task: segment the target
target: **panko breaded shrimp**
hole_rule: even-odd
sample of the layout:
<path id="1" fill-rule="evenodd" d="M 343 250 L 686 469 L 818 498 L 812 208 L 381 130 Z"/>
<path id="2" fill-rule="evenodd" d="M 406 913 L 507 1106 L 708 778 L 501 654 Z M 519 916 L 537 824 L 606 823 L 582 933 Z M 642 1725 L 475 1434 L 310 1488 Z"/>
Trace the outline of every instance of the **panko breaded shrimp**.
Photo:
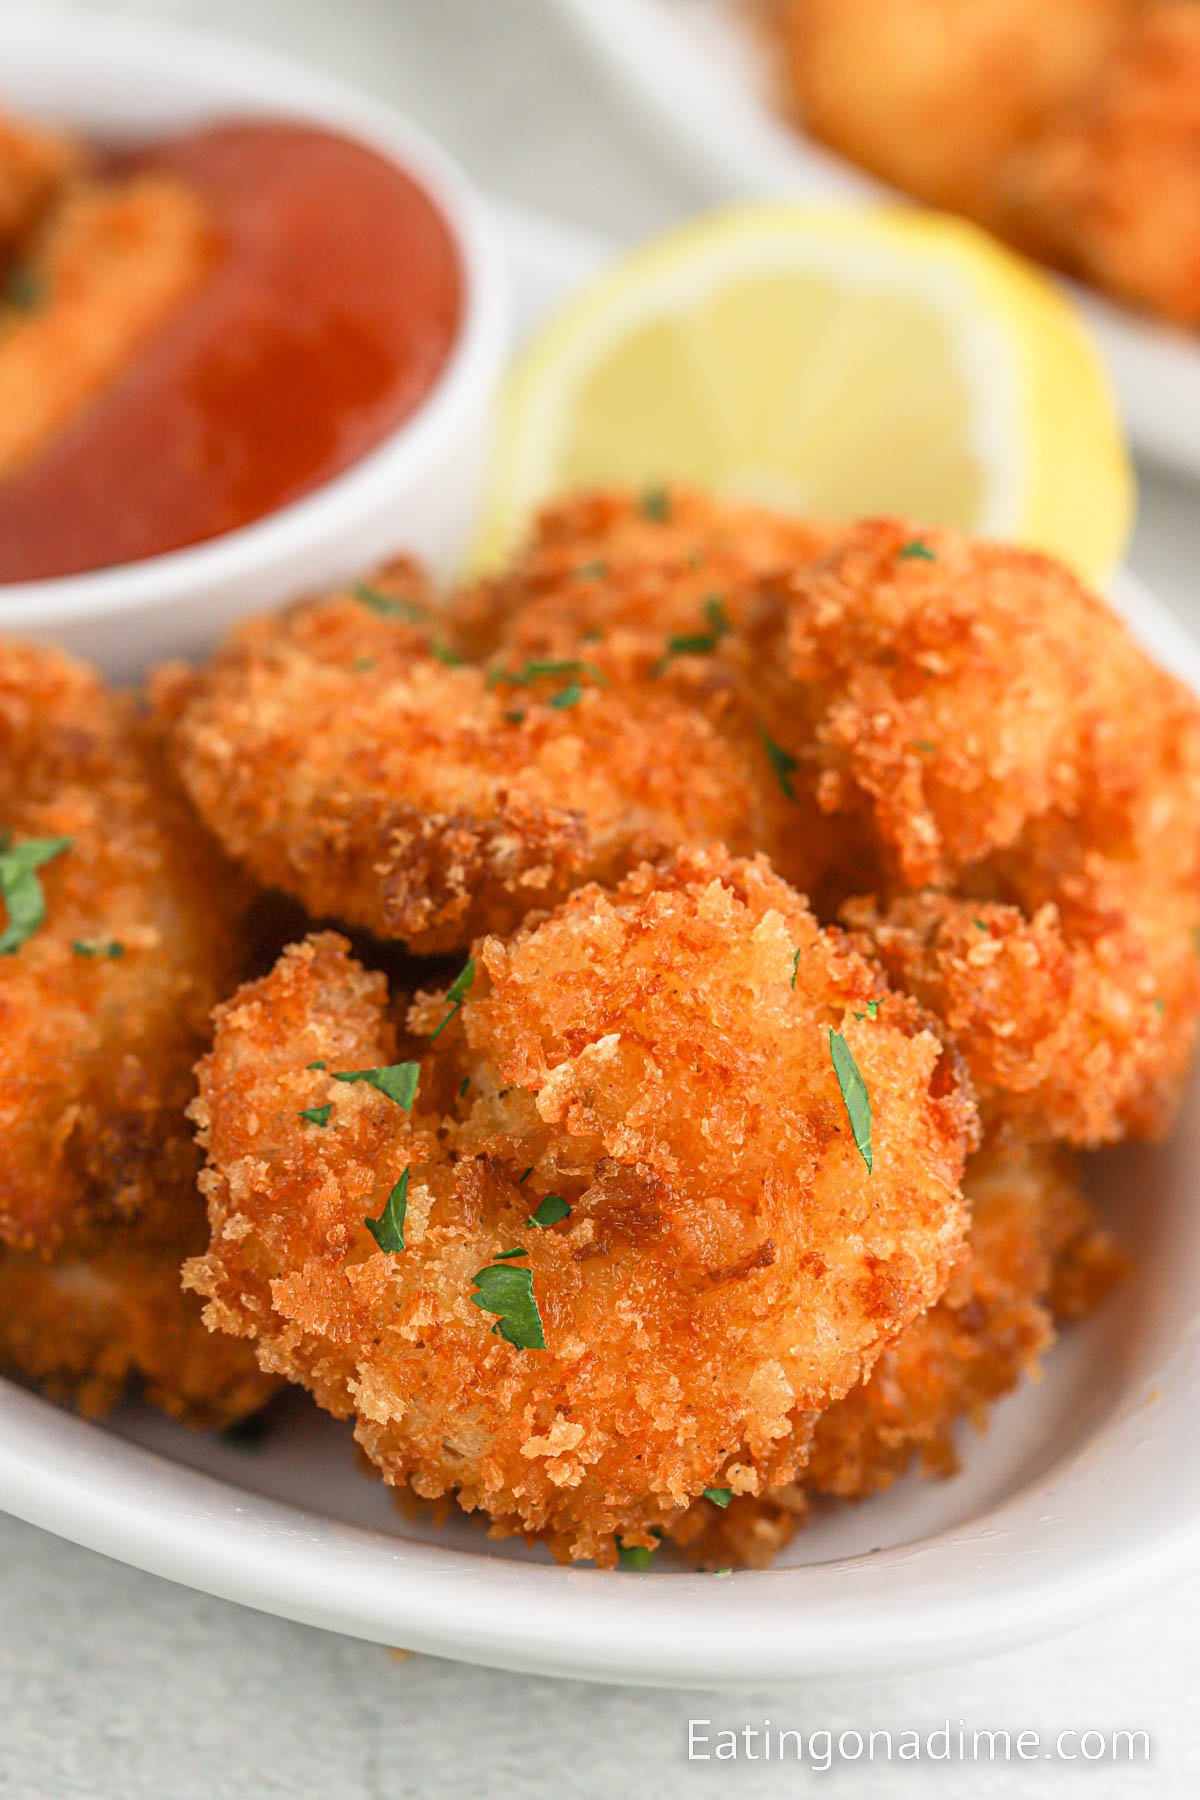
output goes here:
<path id="1" fill-rule="evenodd" d="M 249 894 L 206 836 L 164 770 L 157 736 L 84 665 L 56 651 L 0 642 L 0 1247 L 0 1367 L 75 1399 L 85 1411 L 104 1410 L 135 1380 L 166 1410 L 203 1422 L 233 1418 L 260 1405 L 272 1389 L 247 1353 L 209 1342 L 196 1301 L 181 1290 L 179 1264 L 203 1242 L 203 1206 L 197 1191 L 198 1155 L 186 1118 L 195 1060 L 208 1039 L 208 1012 L 241 974 L 240 915 Z"/>
<path id="2" fill-rule="evenodd" d="M 1005 199 L 1027 243 L 1050 260 L 1132 305 L 1189 327 L 1200 327 L 1200 12 L 1192 0 L 1142 0 L 1095 82 L 1012 160 L 1005 170 Z"/>
<path id="3" fill-rule="evenodd" d="M 132 356 L 193 291 L 210 269 L 217 249 L 216 233 L 201 201 L 185 184 L 170 176 L 146 172 L 121 181 L 84 180 L 71 185 L 22 250 L 18 286 L 0 290 L 0 478 L 19 469 L 126 368 Z"/>
<path id="4" fill-rule="evenodd" d="M 509 931 L 532 908 L 551 906 L 588 879 L 614 880 L 642 860 L 658 859 L 680 845 L 721 840 L 737 852 L 753 848 L 764 834 L 758 746 L 752 768 L 699 710 L 683 702 L 668 685 L 639 681 L 595 645 L 559 659 L 505 653 L 487 670 L 467 665 L 424 616 L 417 574 L 407 565 L 361 586 L 242 626 L 198 675 L 162 675 L 155 688 L 161 708 L 173 718 L 177 765 L 194 804 L 225 846 L 258 880 L 298 897 L 314 916 L 333 918 L 426 951 L 464 947 L 482 930 Z"/>
<path id="5" fill-rule="evenodd" d="M 486 1512 L 495 1531 L 545 1539 L 559 1559 L 615 1560 L 616 1540 L 643 1545 L 713 1482 L 750 1494 L 792 1476 L 805 1455 L 814 1415 L 856 1383 L 886 1345 L 939 1296 L 962 1240 L 959 1176 L 975 1119 L 948 1055 L 911 1001 L 897 996 L 760 861 L 738 862 L 714 850 L 635 872 L 611 893 L 589 886 L 508 943 L 485 939 L 448 994 L 418 999 L 398 1039 L 381 976 L 365 973 L 333 934 L 310 939 L 221 1009 L 195 1112 L 207 1153 L 212 1247 L 187 1271 L 213 1326 L 252 1337 L 264 1368 L 289 1375 L 338 1416 L 353 1416 L 357 1438 L 389 1482 Z M 397 1063 L 425 1036 L 419 1065 Z"/>
<path id="6" fill-rule="evenodd" d="M 1010 1119 L 1029 1135 L 1093 1145 L 1129 1135 L 1155 1136 L 1167 1125 L 1194 1047 L 1200 988 L 1194 929 L 1200 918 L 1200 708 L 1182 685 L 1157 668 L 1110 611 L 1049 558 L 898 523 L 874 520 L 853 529 L 827 556 L 789 582 L 789 672 L 795 683 L 794 723 L 785 744 L 798 764 L 796 778 L 833 814 L 853 821 L 876 864 L 873 901 L 859 901 L 843 915 L 896 979 L 942 1019 L 965 1055 L 987 1116 Z"/>
<path id="7" fill-rule="evenodd" d="M 0 295 L 10 286 L 11 270 L 5 266 L 17 239 L 35 223 L 71 175 L 75 173 L 84 159 L 81 145 L 66 136 L 19 122 L 0 110 Z"/>
<path id="8" fill-rule="evenodd" d="M 866 1380 L 822 1414 L 815 1428 L 810 1456 L 796 1483 L 760 1497 L 734 1497 L 723 1510 L 711 1501 L 697 1502 L 671 1532 L 692 1559 L 712 1565 L 733 1562 L 764 1566 L 807 1519 L 812 1494 L 858 1500 L 886 1488 L 914 1464 L 928 1477 L 947 1477 L 958 1470 L 957 1434 L 964 1421 L 985 1430 L 992 1405 L 1032 1373 L 1056 1337 L 1056 1321 L 1078 1318 L 1098 1306 L 1128 1265 L 1109 1232 L 1099 1225 L 1079 1185 L 1077 1167 L 1068 1152 L 1009 1139 L 993 1141 L 968 1162 L 963 1187 L 972 1222 L 966 1251 L 940 1300 L 883 1352 Z"/>
<path id="9" fill-rule="evenodd" d="M 192 1065 L 206 1039 L 209 1010 L 241 973 L 236 931 L 244 891 L 161 769 L 158 748 L 125 699 L 109 693 L 90 668 L 58 651 L 0 641 L 0 888 L 8 912 L 0 914 L 0 1241 L 18 1249 L 48 1250 L 86 1218 L 132 1218 L 153 1201 L 163 1183 L 173 1187 L 191 1156 L 184 1110 L 192 1093 Z"/>
<path id="10" fill-rule="evenodd" d="M 926 203 L 961 211 L 994 226 L 1003 213 L 996 174 L 1004 158 L 1087 87 L 1111 50 L 1137 0 L 1007 0 L 767 0 L 767 21 L 790 102 L 809 131 L 852 161 Z"/>

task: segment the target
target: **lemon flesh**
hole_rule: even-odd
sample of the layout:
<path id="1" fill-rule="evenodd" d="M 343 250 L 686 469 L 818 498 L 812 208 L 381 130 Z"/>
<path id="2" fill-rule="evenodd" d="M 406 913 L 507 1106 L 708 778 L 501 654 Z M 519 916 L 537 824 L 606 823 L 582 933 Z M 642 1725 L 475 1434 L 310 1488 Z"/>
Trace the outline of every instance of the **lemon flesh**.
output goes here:
<path id="1" fill-rule="evenodd" d="M 1091 580 L 1102 580 L 1121 557 L 1135 504 L 1131 467 L 1101 363 L 1071 308 L 1050 283 L 968 224 L 911 210 L 820 210 L 770 202 L 727 209 L 682 228 L 621 259 L 554 317 L 520 357 L 505 397 L 478 560 L 488 566 L 508 554 L 541 503 L 567 489 L 684 482 L 787 510 L 831 519 L 893 512 L 1049 549 Z"/>

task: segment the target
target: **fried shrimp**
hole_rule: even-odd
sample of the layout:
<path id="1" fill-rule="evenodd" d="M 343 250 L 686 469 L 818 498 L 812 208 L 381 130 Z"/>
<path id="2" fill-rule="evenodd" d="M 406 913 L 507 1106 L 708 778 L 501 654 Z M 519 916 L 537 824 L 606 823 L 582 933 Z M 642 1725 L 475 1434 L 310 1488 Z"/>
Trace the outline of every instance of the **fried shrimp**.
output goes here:
<path id="1" fill-rule="evenodd" d="M 0 290 L 0 479 L 21 468 L 126 367 L 133 355 L 208 273 L 215 254 L 215 233 L 199 199 L 173 177 L 147 173 L 122 182 L 79 182 L 45 218 L 22 254 L 20 293 L 5 308 Z"/>
<path id="2" fill-rule="evenodd" d="M 262 1366 L 303 1383 L 329 1411 L 354 1418 L 357 1438 L 388 1480 L 486 1512 L 495 1531 L 544 1538 L 559 1558 L 615 1559 L 615 1538 L 644 1545 L 713 1482 L 750 1494 L 791 1477 L 804 1459 L 815 1414 L 856 1383 L 890 1341 L 939 1296 L 961 1242 L 960 1167 L 975 1121 L 948 1056 L 911 1000 L 889 994 L 875 970 L 817 922 L 766 865 L 699 851 L 631 875 L 612 893 L 590 886 L 507 943 L 485 939 L 448 995 L 419 997 L 397 1037 L 382 977 L 364 972 L 332 934 L 310 939 L 221 1009 L 195 1112 L 207 1152 L 212 1247 L 187 1272 L 213 1326 L 254 1338 Z M 396 1067 L 426 1037 L 418 1068 Z"/>
<path id="3" fill-rule="evenodd" d="M 203 1207 L 197 1192 L 198 1156 L 185 1111 L 194 1090 L 193 1064 L 208 1038 L 208 1013 L 239 977 L 242 885 L 203 832 L 163 768 L 157 736 L 84 665 L 58 652 L 0 643 L 0 923 L 0 1365 L 94 1411 L 106 1409 L 135 1380 L 166 1410 L 203 1422 L 229 1419 L 262 1403 L 272 1387 L 247 1355 L 210 1342 L 195 1301 L 180 1290 L 179 1263 L 203 1241 Z"/>
<path id="4" fill-rule="evenodd" d="M 1200 15 L 1191 0 L 1143 0 L 1095 83 L 1016 156 L 1006 171 L 1005 197 L 1026 240 L 1048 259 L 1138 307 L 1193 328 L 1200 325 Z"/>
<path id="5" fill-rule="evenodd" d="M 1128 1266 L 1110 1233 L 1098 1224 L 1079 1184 L 1076 1165 L 1066 1151 L 997 1139 L 969 1161 L 963 1184 L 972 1222 L 967 1247 L 941 1299 L 883 1352 L 867 1378 L 817 1420 L 810 1456 L 797 1482 L 759 1497 L 734 1497 L 722 1508 L 711 1501 L 697 1502 L 671 1532 L 690 1558 L 712 1565 L 731 1561 L 761 1566 L 772 1559 L 809 1516 L 811 1495 L 858 1500 L 886 1488 L 914 1464 L 926 1477 L 947 1477 L 959 1469 L 957 1437 L 964 1422 L 984 1431 L 993 1404 L 1038 1369 L 1040 1359 L 1056 1339 L 1056 1322 L 1081 1317 L 1099 1305 Z"/>
<path id="6" fill-rule="evenodd" d="M 184 1111 L 192 1090 L 192 1065 L 207 1034 L 207 1013 L 240 974 L 237 933 L 242 887 L 198 826 L 160 766 L 158 747 L 126 701 L 107 692 L 89 668 L 58 652 L 0 642 L 0 883 L 7 909 L 0 959 L 0 1240 L 17 1249 L 49 1249 L 86 1219 L 132 1218 L 152 1202 L 163 1184 L 175 1188 L 191 1154 Z"/>
<path id="7" fill-rule="evenodd" d="M 1090 83 L 1114 44 L 1135 0 L 1057 0 L 1050 10 L 1039 0 L 812 0 L 768 0 L 772 33 L 792 102 L 808 130 L 853 161 L 926 203 L 960 210 L 995 226 L 1001 210 L 997 189 L 997 166 Z"/>
<path id="8" fill-rule="evenodd" d="M 551 906 L 588 879 L 615 879 L 640 861 L 657 859 L 679 846 L 718 840 L 741 852 L 765 835 L 758 745 L 751 766 L 701 711 L 685 704 L 669 685 L 638 680 L 599 647 L 580 643 L 567 658 L 505 653 L 487 670 L 462 664 L 447 620 L 448 643 L 412 603 L 416 576 L 408 567 L 349 591 L 243 626 L 199 676 L 166 675 L 156 684 L 160 705 L 174 717 L 178 769 L 195 805 L 223 843 L 260 881 L 297 896 L 314 916 L 334 918 L 427 951 L 464 947 L 481 930 L 509 931 L 531 908 Z"/>
<path id="9" fill-rule="evenodd" d="M 1200 917 L 1200 712 L 1187 690 L 1152 664 L 1112 613 L 1048 558 L 876 520 L 853 529 L 825 558 L 793 577 L 785 593 L 790 612 L 788 666 L 797 697 L 788 745 L 802 782 L 831 814 L 852 820 L 875 865 L 872 900 L 852 902 L 843 915 L 893 976 L 941 1019 L 963 1051 L 987 1116 L 1010 1119 L 1029 1135 L 1089 1144 L 1160 1133 L 1168 1124 L 1194 1045 L 1200 986 L 1194 929 Z"/>

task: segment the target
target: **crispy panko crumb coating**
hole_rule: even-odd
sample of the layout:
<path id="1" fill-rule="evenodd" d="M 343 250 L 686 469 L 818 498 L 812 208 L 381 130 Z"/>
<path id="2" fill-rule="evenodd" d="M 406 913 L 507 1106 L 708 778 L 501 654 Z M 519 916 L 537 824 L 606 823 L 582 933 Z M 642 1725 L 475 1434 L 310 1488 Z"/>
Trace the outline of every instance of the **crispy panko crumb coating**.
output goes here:
<path id="1" fill-rule="evenodd" d="M 1200 12 L 1192 0 L 1150 0 L 1139 7 L 1097 81 L 1014 160 L 1006 178 L 1006 197 L 1030 245 L 1071 272 L 1134 305 L 1189 327 L 1200 327 Z"/>
<path id="2" fill-rule="evenodd" d="M 69 1401 L 86 1416 L 104 1415 L 131 1389 L 171 1415 L 195 1427 L 225 1426 L 258 1411 L 280 1386 L 277 1379 L 262 1372 L 246 1344 L 206 1329 L 199 1300 L 180 1291 L 180 1263 L 204 1243 L 203 1208 L 196 1203 L 192 1168 L 192 1190 L 176 1193 L 178 1218 L 174 1232 L 152 1230 L 144 1223 L 111 1223 L 82 1232 L 48 1260 L 33 1253 L 0 1252 L 0 1369 L 35 1383 L 53 1398 Z"/>
<path id="3" fill-rule="evenodd" d="M 929 204 L 959 210 L 995 226 L 1001 213 L 996 174 L 1005 157 L 1087 87 L 1116 41 L 1136 0 L 998 0 L 767 0 L 768 19 L 788 97 L 806 128 L 855 163 Z"/>
<path id="4" fill-rule="evenodd" d="M 199 198 L 173 177 L 148 172 L 118 183 L 85 181 L 73 184 L 43 222 L 22 257 L 22 274 L 35 291 L 36 304 L 0 304 L 0 478 L 22 467 L 91 400 L 119 376 L 136 353 L 208 273 L 218 248 L 214 231 Z"/>
<path id="5" fill-rule="evenodd" d="M 1027 1376 L 1037 1377 L 1040 1358 L 1054 1341 L 1056 1320 L 1079 1318 L 1097 1307 L 1128 1268 L 1127 1258 L 1095 1218 L 1068 1152 L 1004 1139 L 994 1141 L 969 1161 L 963 1184 L 972 1219 L 967 1248 L 941 1299 L 885 1350 L 864 1382 L 827 1410 L 817 1422 L 810 1457 L 797 1482 L 761 1497 L 737 1496 L 723 1512 L 708 1501 L 697 1502 L 671 1531 L 691 1560 L 713 1566 L 744 1563 L 765 1567 L 805 1523 L 812 1493 L 856 1500 L 886 1488 L 915 1463 L 926 1477 L 947 1477 L 959 1469 L 956 1435 L 963 1421 L 985 1430 L 992 1405 Z"/>
<path id="6" fill-rule="evenodd" d="M 722 840 L 736 851 L 755 847 L 762 802 L 753 771 L 705 716 L 664 684 L 640 681 L 593 645 L 547 671 L 523 653 L 504 654 L 489 668 L 453 665 L 454 651 L 409 604 L 425 605 L 415 570 L 406 565 L 376 576 L 365 590 L 347 591 L 241 627 L 209 666 L 193 678 L 169 672 L 157 682 L 158 703 L 173 717 L 177 762 L 190 796 L 223 843 L 259 880 L 299 897 L 314 916 L 335 918 L 427 952 L 464 946 L 482 930 L 509 931 L 532 908 L 551 906 L 588 879 L 614 880 L 641 861 L 658 859 L 680 845 Z"/>
<path id="7" fill-rule="evenodd" d="M 180 1286 L 180 1262 L 204 1242 L 204 1210 L 197 1188 L 199 1158 L 184 1111 L 195 1090 L 193 1064 L 209 1037 L 208 1012 L 241 974 L 240 918 L 249 895 L 194 818 L 163 768 L 158 737 L 88 667 L 58 652 L 0 642 L 0 838 L 15 849 L 31 839 L 70 839 L 69 847 L 40 869 L 45 921 L 0 962 L 0 1245 L 0 1366 L 96 1412 L 107 1409 L 134 1382 L 166 1410 L 199 1423 L 228 1420 L 258 1407 L 273 1389 L 244 1347 L 218 1343 L 203 1328 L 200 1306 Z"/>
<path id="8" fill-rule="evenodd" d="M 1091 1145 L 1166 1129 L 1194 1048 L 1200 981 L 1194 929 L 1200 919 L 1200 710 L 1187 690 L 1153 664 L 1112 612 L 1047 558 L 892 521 L 870 521 L 852 529 L 825 558 L 793 576 L 783 595 L 790 612 L 788 664 L 796 698 L 787 746 L 801 766 L 797 778 L 871 847 L 873 900 L 852 902 L 843 915 L 890 972 L 944 1022 L 965 1054 L 986 1115 L 1010 1119 L 1029 1135 Z"/>
<path id="9" fill-rule="evenodd" d="M 32 226 L 83 160 L 82 147 L 69 138 L 19 122 L 0 110 L 0 279 L 15 239 Z"/>
<path id="10" fill-rule="evenodd" d="M 588 887 L 506 945 L 493 937 L 476 947 L 474 986 L 424 1058 L 412 1117 L 365 1083 L 336 1083 L 334 1073 L 386 1064 L 405 1049 L 389 1021 L 384 979 L 363 972 L 332 934 L 308 940 L 221 1010 L 196 1112 L 209 1160 L 210 1252 L 188 1269 L 213 1325 L 254 1337 L 262 1365 L 302 1382 L 329 1411 L 355 1417 L 356 1436 L 389 1481 L 486 1511 L 497 1531 L 545 1538 L 558 1557 L 614 1560 L 614 1536 L 644 1544 L 710 1483 L 752 1493 L 794 1475 L 808 1445 L 812 1416 L 857 1381 L 891 1339 L 939 1296 L 962 1239 L 959 1176 L 974 1117 L 946 1054 L 911 1001 L 889 994 L 875 971 L 814 919 L 766 865 L 699 851 L 633 874 L 612 893 Z M 517 1246 L 540 1312 L 547 1349 L 517 1349 L 469 1301 L 476 1272 Z M 830 1029 L 843 1031 L 871 1095 L 873 1174 L 855 1146 L 830 1057 Z M 385 1255 L 365 1230 L 406 1168 L 410 1170 L 405 1251 Z M 445 995 L 416 1002 L 408 1028 L 431 1036 L 448 1011 Z M 570 1217 L 545 1230 L 530 1226 L 530 1213 L 550 1193 L 570 1203 Z M 323 1129 L 299 1114 L 331 1104 Z"/>
<path id="11" fill-rule="evenodd" d="M 209 1010 L 241 973 L 236 933 L 244 891 L 163 772 L 156 742 L 125 699 L 108 693 L 90 668 L 59 652 L 0 641 L 0 830 L 17 847 L 27 839 L 70 838 L 71 846 L 40 870 L 46 921 L 15 953 L 0 957 L 0 1240 L 17 1249 L 48 1249 L 85 1218 L 132 1218 L 153 1202 L 162 1184 L 175 1188 L 191 1154 L 183 1111 L 193 1090 L 192 1065 L 206 1039 Z"/>

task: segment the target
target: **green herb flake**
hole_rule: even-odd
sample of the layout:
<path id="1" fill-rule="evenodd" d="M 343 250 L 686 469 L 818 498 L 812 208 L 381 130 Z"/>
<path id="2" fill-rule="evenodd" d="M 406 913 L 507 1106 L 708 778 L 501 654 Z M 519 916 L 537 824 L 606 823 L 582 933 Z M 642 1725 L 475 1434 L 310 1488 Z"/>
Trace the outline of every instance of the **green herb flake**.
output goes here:
<path id="1" fill-rule="evenodd" d="M 733 1497 L 732 1490 L 728 1488 L 708 1487 L 703 1490 L 704 1497 L 722 1510 L 729 1506 Z"/>
<path id="2" fill-rule="evenodd" d="M 618 1555 L 618 1566 L 623 1569 L 642 1571 L 650 1570 L 657 1547 L 653 1548 L 642 1545 L 624 1545 L 619 1537 L 615 1539 Z"/>
<path id="3" fill-rule="evenodd" d="M 873 1168 L 871 1141 L 871 1108 L 869 1094 L 852 1052 L 841 1033 L 831 1030 L 829 1036 L 831 1057 L 850 1123 L 855 1143 L 870 1174 Z"/>
<path id="4" fill-rule="evenodd" d="M 972 922 L 976 929 L 980 930 L 981 932 L 988 933 L 990 929 L 988 923 L 974 916 Z"/>
<path id="5" fill-rule="evenodd" d="M 923 754 L 929 755 L 935 753 L 936 747 L 933 742 L 925 739 L 919 739 L 912 742 L 911 748 Z"/>
<path id="6" fill-rule="evenodd" d="M 674 635 L 668 638 L 665 652 L 651 668 L 651 675 L 660 674 L 673 656 L 689 654 L 713 654 L 717 649 L 720 642 L 732 629 L 726 613 L 722 596 L 713 593 L 705 598 L 702 607 L 708 630 Z"/>
<path id="7" fill-rule="evenodd" d="M 796 988 L 800 961 L 803 954 L 803 946 L 795 951 L 792 962 L 792 973 L 790 983 L 790 987 L 793 992 Z"/>
<path id="8" fill-rule="evenodd" d="M 759 736 L 770 761 L 780 787 L 786 798 L 794 802 L 798 798 L 791 778 L 799 766 L 798 760 L 785 749 L 774 741 L 764 726 L 759 725 Z"/>
<path id="9" fill-rule="evenodd" d="M 483 1311 L 498 1316 L 494 1329 L 506 1342 L 521 1350 L 546 1348 L 541 1317 L 534 1297 L 532 1272 L 528 1269 L 492 1264 L 478 1271 L 474 1278 L 476 1290 L 469 1300 Z"/>
<path id="10" fill-rule="evenodd" d="M 4 901 L 8 916 L 8 925 L 0 935 L 0 956 L 16 953 L 41 927 L 46 918 L 46 904 L 38 870 L 71 848 L 73 841 L 70 837 L 32 839 L 14 845 L 9 833 L 0 836 L 0 898 Z"/>
<path id="11" fill-rule="evenodd" d="M 714 1569 L 711 1573 L 718 1578 L 732 1576 L 734 1571 L 731 1566 Z"/>
<path id="12" fill-rule="evenodd" d="M 528 1249 L 521 1247 L 515 1247 L 501 1252 L 495 1253 L 493 1262 L 501 1262 L 529 1255 Z"/>
<path id="13" fill-rule="evenodd" d="M 333 1109 L 331 1102 L 300 1111 L 298 1117 L 303 1120 L 321 1128 L 326 1128 Z"/>
<path id="14" fill-rule="evenodd" d="M 460 1010 L 474 983 L 476 970 L 475 960 L 473 957 L 468 960 L 447 993 L 448 1010 L 443 1019 L 431 1035 L 430 1042 L 434 1042 Z"/>
<path id="15" fill-rule="evenodd" d="M 257 1453 L 271 1436 L 271 1422 L 264 1413 L 260 1412 L 234 1422 L 222 1429 L 220 1433 L 221 1441 L 229 1447 L 243 1453 Z"/>
<path id="16" fill-rule="evenodd" d="M 901 560 L 914 560 L 933 561 L 937 560 L 935 552 L 925 543 L 919 539 L 912 539 L 903 544 L 897 552 L 897 558 Z"/>
<path id="17" fill-rule="evenodd" d="M 518 1186 L 522 1185 L 533 1172 L 535 1165 L 530 1165 L 518 1179 Z"/>
<path id="18" fill-rule="evenodd" d="M 854 1012 L 854 1018 L 860 1022 L 867 1020 L 874 1021 L 877 1017 L 880 1003 L 874 1000 L 866 1002 L 866 1011 L 862 1013 Z"/>
<path id="19" fill-rule="evenodd" d="M 578 681 L 572 681 L 559 692 L 550 697 L 548 703 L 550 707 L 556 710 L 566 710 L 576 705 L 582 698 L 584 690 Z"/>
<path id="20" fill-rule="evenodd" d="M 468 1091 L 470 1084 L 470 1076 L 465 1076 L 460 1084 L 458 1091 L 458 1098 L 461 1099 L 465 1097 Z"/>
<path id="21" fill-rule="evenodd" d="M 515 725 L 520 725 L 525 721 L 527 714 L 523 709 L 513 709 L 505 712 L 503 716 L 506 722 Z"/>
<path id="22" fill-rule="evenodd" d="M 429 646 L 429 653 L 437 660 L 445 666 L 452 668 L 462 667 L 464 663 L 464 658 L 448 644 L 440 641 L 432 641 Z"/>
<path id="23" fill-rule="evenodd" d="M 418 1062 L 405 1062 L 380 1067 L 332 1073 L 332 1080 L 348 1084 L 363 1083 L 376 1089 L 400 1106 L 406 1113 L 411 1113 L 418 1086 L 420 1067 Z"/>
<path id="24" fill-rule="evenodd" d="M 2 298 L 4 304 L 19 313 L 28 315 L 38 310 L 48 297 L 48 283 L 44 275 L 25 264 L 18 264 L 11 271 L 5 284 Z"/>
<path id="25" fill-rule="evenodd" d="M 602 687 L 609 687 L 609 678 L 597 665 L 585 659 L 533 659 L 528 661 L 517 671 L 494 669 L 488 672 L 487 683 L 489 687 L 509 686 L 526 687 L 542 679 L 586 677 Z"/>
<path id="26" fill-rule="evenodd" d="M 1153 1005 L 1157 1013 L 1160 1017 L 1165 1016 L 1166 1008 L 1164 999 L 1160 996 L 1156 996 L 1153 1001 Z"/>
<path id="27" fill-rule="evenodd" d="M 639 502 L 639 510 L 642 516 L 654 522 L 663 523 L 671 518 L 671 498 L 668 490 L 663 487 L 653 487 L 643 493 Z"/>
<path id="28" fill-rule="evenodd" d="M 120 959 L 126 953 L 124 944 L 116 940 L 92 940 L 76 939 L 72 946 L 74 954 L 85 957 L 112 960 Z"/>
<path id="29" fill-rule="evenodd" d="M 406 1247 L 404 1232 L 406 1218 L 409 1176 L 410 1171 L 406 1168 L 391 1190 L 380 1215 L 375 1219 L 365 1218 L 363 1222 L 381 1251 L 386 1253 L 397 1254 L 404 1251 Z"/>
<path id="30" fill-rule="evenodd" d="M 309 1071 L 325 1071 L 327 1068 L 327 1063 L 323 1060 L 316 1060 L 305 1066 Z"/>
<path id="31" fill-rule="evenodd" d="M 555 1194 L 545 1196 L 526 1223 L 541 1229 L 546 1229 L 569 1217 L 572 1209 L 562 1196 Z"/>
<path id="32" fill-rule="evenodd" d="M 377 659 L 370 656 L 361 656 L 355 658 L 351 666 L 353 672 L 360 673 L 373 672 L 377 667 Z"/>
<path id="33" fill-rule="evenodd" d="M 406 598 L 389 595 L 368 583 L 357 583 L 351 589 L 352 598 L 382 617 L 406 619 L 411 622 L 419 622 L 425 618 L 427 610 L 423 605 Z"/>

